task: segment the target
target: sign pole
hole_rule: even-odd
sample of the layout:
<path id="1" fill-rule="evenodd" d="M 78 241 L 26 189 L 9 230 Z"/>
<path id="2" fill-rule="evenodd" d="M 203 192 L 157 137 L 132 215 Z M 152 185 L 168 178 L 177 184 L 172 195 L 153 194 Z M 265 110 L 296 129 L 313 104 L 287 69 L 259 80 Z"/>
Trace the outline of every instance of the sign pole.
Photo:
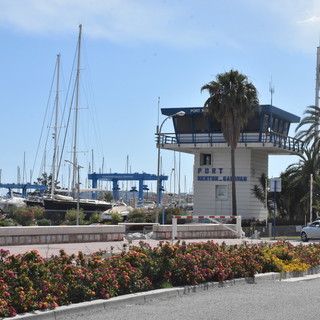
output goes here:
<path id="1" fill-rule="evenodd" d="M 313 195 L 313 174 L 310 174 L 310 224 L 312 221 L 312 211 Z"/>
<path id="2" fill-rule="evenodd" d="M 274 223 L 273 230 L 274 240 L 276 236 L 276 200 L 277 180 L 274 180 Z"/>
<path id="3" fill-rule="evenodd" d="M 276 200 L 276 192 L 281 192 L 281 178 L 272 178 L 268 181 L 270 181 L 270 191 L 273 192 L 274 192 L 274 214 L 273 231 L 273 236 L 275 240 L 276 234 L 276 207 L 277 209 Z"/>

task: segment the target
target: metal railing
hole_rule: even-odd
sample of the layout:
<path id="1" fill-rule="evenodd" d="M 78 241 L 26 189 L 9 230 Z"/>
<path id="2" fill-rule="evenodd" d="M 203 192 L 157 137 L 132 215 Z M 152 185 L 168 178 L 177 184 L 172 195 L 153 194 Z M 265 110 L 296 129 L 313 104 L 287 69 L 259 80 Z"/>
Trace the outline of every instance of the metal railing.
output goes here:
<path id="1" fill-rule="evenodd" d="M 272 143 L 274 147 L 276 147 L 293 151 L 303 153 L 303 141 L 295 138 L 273 132 L 263 133 L 250 133 L 246 132 L 240 134 L 239 143 L 243 143 L 247 144 L 254 143 L 260 143 L 264 144 L 268 143 Z M 226 143 L 222 133 L 188 133 L 184 134 L 166 133 L 161 134 L 156 136 L 156 142 L 162 146 L 166 144 L 193 144 L 196 146 L 197 144 L 206 143 L 212 144 L 219 143 Z"/>

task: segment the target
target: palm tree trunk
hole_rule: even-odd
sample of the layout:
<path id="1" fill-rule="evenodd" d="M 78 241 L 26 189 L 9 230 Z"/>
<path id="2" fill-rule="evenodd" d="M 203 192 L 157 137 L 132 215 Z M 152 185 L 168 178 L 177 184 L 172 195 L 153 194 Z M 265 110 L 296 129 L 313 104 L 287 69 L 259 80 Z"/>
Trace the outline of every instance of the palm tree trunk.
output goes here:
<path id="1" fill-rule="evenodd" d="M 235 172 L 235 148 L 231 147 L 231 166 L 232 184 L 232 215 L 235 216 L 237 215 L 237 210 L 236 193 L 236 189 Z"/>

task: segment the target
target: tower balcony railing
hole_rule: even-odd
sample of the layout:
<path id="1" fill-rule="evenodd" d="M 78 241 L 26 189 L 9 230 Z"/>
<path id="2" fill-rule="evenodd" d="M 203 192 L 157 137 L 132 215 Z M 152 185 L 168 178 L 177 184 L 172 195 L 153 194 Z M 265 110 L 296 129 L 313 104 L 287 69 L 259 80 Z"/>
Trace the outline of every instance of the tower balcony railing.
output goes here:
<path id="1" fill-rule="evenodd" d="M 249 132 L 242 132 L 240 136 L 238 143 L 250 144 L 253 143 L 271 144 L 275 147 L 285 149 L 296 152 L 303 153 L 303 141 L 298 139 L 277 133 L 273 132 L 259 133 Z M 187 144 L 192 144 L 195 146 L 206 143 L 207 144 L 226 143 L 222 133 L 185 133 L 181 134 L 171 133 L 162 133 L 159 135 L 156 134 L 157 138 L 157 144 L 161 143 L 160 146 L 167 144 L 176 144 L 180 145 Z"/>

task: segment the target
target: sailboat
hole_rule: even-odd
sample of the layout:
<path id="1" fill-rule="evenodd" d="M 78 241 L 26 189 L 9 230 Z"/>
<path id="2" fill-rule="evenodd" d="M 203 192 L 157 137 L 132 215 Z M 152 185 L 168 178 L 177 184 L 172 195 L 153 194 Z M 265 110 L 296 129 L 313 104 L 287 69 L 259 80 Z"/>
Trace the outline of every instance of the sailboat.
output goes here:
<path id="1" fill-rule="evenodd" d="M 55 140 L 54 145 L 54 149 L 52 171 L 52 177 L 51 194 L 48 196 L 43 198 L 43 204 L 45 209 L 48 214 L 56 212 L 65 213 L 67 210 L 76 209 L 78 205 L 80 209 L 85 213 L 87 217 L 94 212 L 103 212 L 111 208 L 111 203 L 105 201 L 93 199 L 84 199 L 80 198 L 79 182 L 79 171 L 81 167 L 78 165 L 77 154 L 78 119 L 79 103 L 80 67 L 80 61 L 82 29 L 82 25 L 80 25 L 79 29 L 77 65 L 76 85 L 75 90 L 76 95 L 75 104 L 75 122 L 73 148 L 73 161 L 65 160 L 67 162 L 73 165 L 72 195 L 72 196 L 57 194 L 56 186 L 57 176 L 56 172 L 57 162 L 57 157 L 58 113 L 58 106 L 59 98 L 58 100 L 59 86 L 59 71 L 57 73 L 56 110 L 54 132 L 53 136 Z M 76 193 L 76 177 L 78 176 L 77 183 L 79 187 Z M 58 70 L 59 70 L 60 60 L 60 55 L 58 55 Z"/>
<path id="2" fill-rule="evenodd" d="M 9 211 L 10 208 L 13 207 L 25 207 L 26 205 L 25 199 L 21 196 L 21 194 L 16 193 L 11 190 L 9 190 L 9 191 L 5 197 L 0 197 L 0 212 L 4 212 Z"/>

